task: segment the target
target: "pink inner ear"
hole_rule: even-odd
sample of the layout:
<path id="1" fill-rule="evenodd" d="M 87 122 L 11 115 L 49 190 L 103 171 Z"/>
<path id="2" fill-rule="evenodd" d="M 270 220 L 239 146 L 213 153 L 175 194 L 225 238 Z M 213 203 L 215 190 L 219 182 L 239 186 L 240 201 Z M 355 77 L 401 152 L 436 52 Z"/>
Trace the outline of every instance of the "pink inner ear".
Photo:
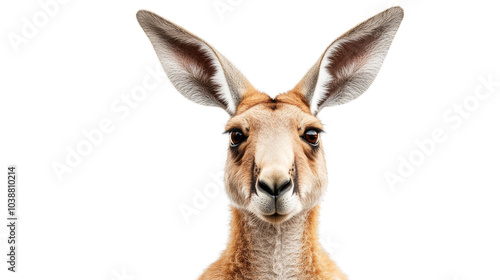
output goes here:
<path id="1" fill-rule="evenodd" d="M 185 43 L 179 40 L 174 40 L 172 39 L 168 41 L 171 43 L 172 48 L 175 49 L 174 53 L 180 65 L 187 71 L 192 74 L 194 78 L 198 79 L 201 84 L 212 92 L 215 92 L 215 90 L 218 86 L 211 81 L 209 77 L 213 77 L 216 73 L 216 69 L 212 60 L 209 55 L 198 46 L 194 44 Z M 195 73 L 200 70 L 203 74 Z"/>
<path id="2" fill-rule="evenodd" d="M 170 49 L 176 63 L 190 75 L 188 78 L 201 89 L 205 92 L 207 97 L 220 104 L 224 107 L 228 106 L 225 101 L 219 98 L 217 93 L 221 86 L 217 84 L 211 79 L 216 75 L 217 70 L 215 66 L 212 57 L 200 46 L 195 43 L 187 42 L 181 39 L 177 39 L 170 36 L 164 36 L 164 40 Z"/>
<path id="3" fill-rule="evenodd" d="M 174 54 L 177 62 L 184 70 L 190 74 L 194 82 L 198 84 L 201 87 L 206 89 L 208 94 L 209 93 L 218 89 L 218 85 L 214 84 L 211 80 L 211 75 L 216 72 L 213 66 L 207 66 L 203 63 L 203 59 L 197 59 L 197 57 L 193 57 L 192 54 L 188 55 L 178 52 Z"/>
<path id="4" fill-rule="evenodd" d="M 328 58 L 328 64 L 326 68 L 329 73 L 333 78 L 333 82 L 329 84 L 328 92 L 335 92 L 337 89 L 342 87 L 344 83 L 348 81 L 350 77 L 366 64 L 370 58 L 370 55 L 373 49 L 380 40 L 383 33 L 382 30 L 376 30 L 356 39 L 350 39 L 348 34 L 345 35 L 346 41 L 340 43 L 340 45 L 331 54 Z"/>

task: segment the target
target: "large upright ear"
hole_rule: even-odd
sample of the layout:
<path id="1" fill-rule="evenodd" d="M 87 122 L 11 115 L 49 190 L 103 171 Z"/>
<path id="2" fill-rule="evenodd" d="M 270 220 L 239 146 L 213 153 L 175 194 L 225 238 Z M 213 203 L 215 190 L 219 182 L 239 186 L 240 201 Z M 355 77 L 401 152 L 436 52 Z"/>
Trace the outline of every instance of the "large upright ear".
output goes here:
<path id="1" fill-rule="evenodd" d="M 212 47 L 203 40 L 174 24 L 151 12 L 142 10 L 137 13 L 137 19 L 152 43 L 157 54 L 168 77 L 179 92 L 189 99 L 203 105 L 223 107 L 229 114 L 233 115 L 244 94 L 251 86 L 241 73 L 226 59 Z"/>
<path id="2" fill-rule="evenodd" d="M 356 98 L 364 92 L 374 80 L 384 60 L 392 41 L 404 15 L 402 8 L 394 7 L 376 15 L 355 27 L 333 42 L 318 61 L 308 72 L 295 88 L 303 95 L 309 103 L 312 114 L 317 114 L 323 107 L 344 104 Z"/>

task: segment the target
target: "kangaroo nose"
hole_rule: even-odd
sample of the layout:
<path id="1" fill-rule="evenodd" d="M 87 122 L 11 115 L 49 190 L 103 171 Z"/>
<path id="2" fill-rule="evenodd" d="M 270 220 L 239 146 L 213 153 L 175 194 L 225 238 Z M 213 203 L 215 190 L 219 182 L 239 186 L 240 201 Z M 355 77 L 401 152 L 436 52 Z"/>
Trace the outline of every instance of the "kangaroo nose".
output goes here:
<path id="1" fill-rule="evenodd" d="M 272 197 L 278 198 L 288 190 L 292 187 L 292 182 L 290 178 L 288 178 L 276 184 L 276 182 L 268 182 L 262 179 L 259 179 L 258 182 L 257 186 L 261 192 L 263 192 L 267 194 Z"/>

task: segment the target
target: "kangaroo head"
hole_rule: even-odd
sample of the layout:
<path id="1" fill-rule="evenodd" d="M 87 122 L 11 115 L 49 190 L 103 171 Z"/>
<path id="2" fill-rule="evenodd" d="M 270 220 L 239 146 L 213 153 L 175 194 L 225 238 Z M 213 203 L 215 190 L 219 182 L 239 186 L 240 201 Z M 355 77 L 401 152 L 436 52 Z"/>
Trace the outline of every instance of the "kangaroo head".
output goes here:
<path id="1" fill-rule="evenodd" d="M 376 76 L 403 17 L 403 10 L 398 7 L 393 7 L 363 22 L 340 37 L 331 44 L 295 88 L 274 98 L 256 90 L 231 63 L 209 44 L 180 27 L 150 12 L 140 10 L 137 15 L 140 24 L 151 41 L 167 75 L 177 90 L 187 98 L 199 104 L 222 107 L 231 116 L 225 128 L 229 138 L 225 178 L 226 191 L 235 207 L 245 210 L 267 222 L 280 223 L 305 210 L 309 210 L 318 203 L 327 186 L 326 166 L 321 141 L 322 124 L 316 116 L 319 111 L 328 106 L 344 104 L 358 97 L 368 88 Z"/>

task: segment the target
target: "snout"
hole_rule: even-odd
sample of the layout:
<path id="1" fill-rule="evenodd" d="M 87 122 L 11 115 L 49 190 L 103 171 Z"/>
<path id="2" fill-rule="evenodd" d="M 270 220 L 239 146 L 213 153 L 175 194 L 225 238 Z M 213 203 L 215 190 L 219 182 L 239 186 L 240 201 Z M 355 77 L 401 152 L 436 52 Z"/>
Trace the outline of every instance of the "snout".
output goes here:
<path id="1" fill-rule="evenodd" d="M 281 220 L 285 218 L 290 214 L 296 210 L 298 202 L 298 195 L 293 191 L 297 187 L 288 168 L 274 167 L 263 168 L 256 181 L 255 192 L 252 198 L 252 202 L 258 213 L 262 215 L 266 219 L 273 221 Z"/>
<path id="2" fill-rule="evenodd" d="M 284 181 L 280 183 L 276 184 L 270 183 L 263 180 L 262 179 L 258 181 L 257 186 L 258 190 L 262 193 L 264 193 L 269 196 L 275 199 L 277 199 L 283 195 L 284 194 L 291 188 L 293 184 L 290 178 L 289 178 Z"/>

